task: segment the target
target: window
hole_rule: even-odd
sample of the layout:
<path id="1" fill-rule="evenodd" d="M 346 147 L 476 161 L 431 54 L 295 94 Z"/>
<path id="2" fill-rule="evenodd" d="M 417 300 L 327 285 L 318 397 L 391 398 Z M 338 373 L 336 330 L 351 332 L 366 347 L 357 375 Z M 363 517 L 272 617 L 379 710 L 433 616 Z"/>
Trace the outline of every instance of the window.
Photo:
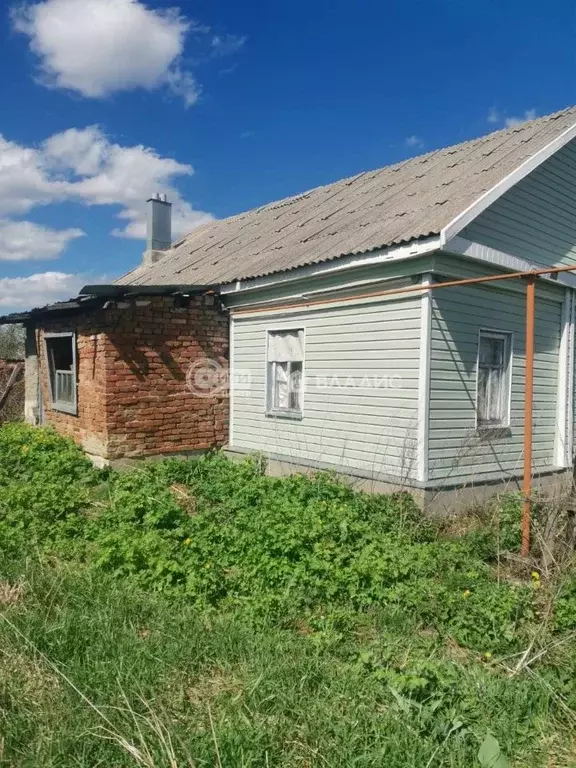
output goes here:
<path id="1" fill-rule="evenodd" d="M 75 335 L 71 333 L 55 333 L 53 334 L 45 334 L 45 340 L 49 379 L 51 403 L 53 409 L 73 414 L 77 413 L 76 357 Z"/>
<path id="2" fill-rule="evenodd" d="M 479 339 L 477 366 L 477 397 L 476 410 L 478 427 L 505 427 L 509 425 L 510 396 L 510 379 L 512 348 L 512 333 L 480 330 Z"/>
<path id="3" fill-rule="evenodd" d="M 295 418 L 301 417 L 302 413 L 303 387 L 303 365 L 304 331 L 300 329 L 292 330 L 272 331 L 268 332 L 267 366 L 267 414 L 272 415 L 282 415 Z"/>

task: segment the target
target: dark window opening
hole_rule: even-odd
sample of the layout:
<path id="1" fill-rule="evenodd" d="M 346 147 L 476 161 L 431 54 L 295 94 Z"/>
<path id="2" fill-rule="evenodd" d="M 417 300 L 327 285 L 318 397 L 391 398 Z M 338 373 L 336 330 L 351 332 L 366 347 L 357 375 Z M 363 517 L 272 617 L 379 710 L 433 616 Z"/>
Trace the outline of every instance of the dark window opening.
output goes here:
<path id="1" fill-rule="evenodd" d="M 46 335 L 45 340 L 48 365 L 52 409 L 76 414 L 77 410 L 76 360 L 75 337 L 73 333 L 64 334 Z"/>

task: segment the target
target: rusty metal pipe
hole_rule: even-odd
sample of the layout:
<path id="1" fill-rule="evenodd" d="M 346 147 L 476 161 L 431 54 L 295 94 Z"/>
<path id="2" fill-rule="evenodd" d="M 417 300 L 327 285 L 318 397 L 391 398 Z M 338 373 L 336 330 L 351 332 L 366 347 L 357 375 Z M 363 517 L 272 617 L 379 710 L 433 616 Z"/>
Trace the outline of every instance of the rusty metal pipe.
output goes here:
<path id="1" fill-rule="evenodd" d="M 234 315 L 251 314 L 277 310 L 305 308 L 319 305 L 339 303 L 346 301 L 378 297 L 389 295 L 399 295 L 434 289 L 491 282 L 510 279 L 518 279 L 572 271 L 576 271 L 576 265 L 572 266 L 545 268 L 537 270 L 532 270 L 471 278 L 467 278 L 423 285 L 419 284 L 402 288 L 385 289 L 356 295 L 352 297 L 341 297 L 311 300 L 301 300 L 296 302 L 281 304 L 268 304 L 246 309 L 232 310 Z"/>
<path id="2" fill-rule="evenodd" d="M 535 315 L 535 277 L 531 276 L 527 281 L 526 304 L 525 349 L 525 397 L 524 420 L 524 440 L 523 449 L 524 453 L 523 474 L 522 538 L 521 554 L 524 558 L 528 556 L 530 546 L 532 475 L 532 447 L 533 425 L 533 392 L 534 370 L 534 337 Z"/>

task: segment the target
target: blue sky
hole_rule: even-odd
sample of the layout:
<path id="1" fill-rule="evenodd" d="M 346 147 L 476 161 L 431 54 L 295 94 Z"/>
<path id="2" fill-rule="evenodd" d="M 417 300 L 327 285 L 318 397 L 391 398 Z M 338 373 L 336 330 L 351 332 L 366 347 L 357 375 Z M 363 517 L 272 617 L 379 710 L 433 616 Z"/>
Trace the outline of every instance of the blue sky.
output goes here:
<path id="1" fill-rule="evenodd" d="M 176 236 L 211 217 L 220 218 L 334 180 L 503 127 L 508 122 L 546 114 L 576 102 L 576 9 L 573 3 L 557 0 L 546 14 L 541 3 L 512 0 L 471 4 L 447 0 L 408 2 L 297 0 L 291 2 L 207 0 L 177 2 L 126 0 L 43 0 L 15 6 L 3 3 L 0 45 L 1 114 L 0 137 L 0 313 L 73 295 L 84 282 L 108 281 L 137 264 L 144 246 L 144 199 L 155 191 L 167 192 L 174 203 Z"/>

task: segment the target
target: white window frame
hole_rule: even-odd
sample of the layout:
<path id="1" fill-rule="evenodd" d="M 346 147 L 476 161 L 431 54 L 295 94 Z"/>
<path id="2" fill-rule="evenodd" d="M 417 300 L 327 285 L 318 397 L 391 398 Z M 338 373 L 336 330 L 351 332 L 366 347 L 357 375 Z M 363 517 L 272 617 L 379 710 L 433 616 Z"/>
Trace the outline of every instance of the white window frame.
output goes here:
<path id="1" fill-rule="evenodd" d="M 49 332 L 43 334 L 46 365 L 48 377 L 48 385 L 51 409 L 57 411 L 76 416 L 78 412 L 77 361 L 76 332 L 71 331 L 64 332 Z M 59 401 L 55 399 L 54 384 L 54 372 L 49 351 L 49 340 L 57 338 L 70 338 L 72 347 L 72 365 L 73 403 L 69 403 L 64 401 Z"/>
<path id="2" fill-rule="evenodd" d="M 268 417 L 273 417 L 302 420 L 304 412 L 305 384 L 305 359 L 306 329 L 301 326 L 290 326 L 286 327 L 279 327 L 267 328 L 265 332 L 265 347 L 266 351 L 265 374 L 265 415 Z M 300 408 L 274 408 L 273 403 L 273 391 L 275 380 L 275 376 L 273 372 L 276 362 L 268 360 L 269 340 L 271 335 L 280 333 L 302 333 L 302 369 L 300 385 Z"/>
<path id="3" fill-rule="evenodd" d="M 498 329 L 484 328 L 480 328 L 478 332 L 476 367 L 475 423 L 476 429 L 480 431 L 506 429 L 510 428 L 511 396 L 512 375 L 513 367 L 514 335 L 512 331 L 506 331 Z M 479 401 L 478 396 L 480 361 L 480 351 L 482 338 L 492 338 L 503 340 L 505 345 L 504 390 L 505 403 L 503 420 L 497 422 L 479 421 Z"/>

